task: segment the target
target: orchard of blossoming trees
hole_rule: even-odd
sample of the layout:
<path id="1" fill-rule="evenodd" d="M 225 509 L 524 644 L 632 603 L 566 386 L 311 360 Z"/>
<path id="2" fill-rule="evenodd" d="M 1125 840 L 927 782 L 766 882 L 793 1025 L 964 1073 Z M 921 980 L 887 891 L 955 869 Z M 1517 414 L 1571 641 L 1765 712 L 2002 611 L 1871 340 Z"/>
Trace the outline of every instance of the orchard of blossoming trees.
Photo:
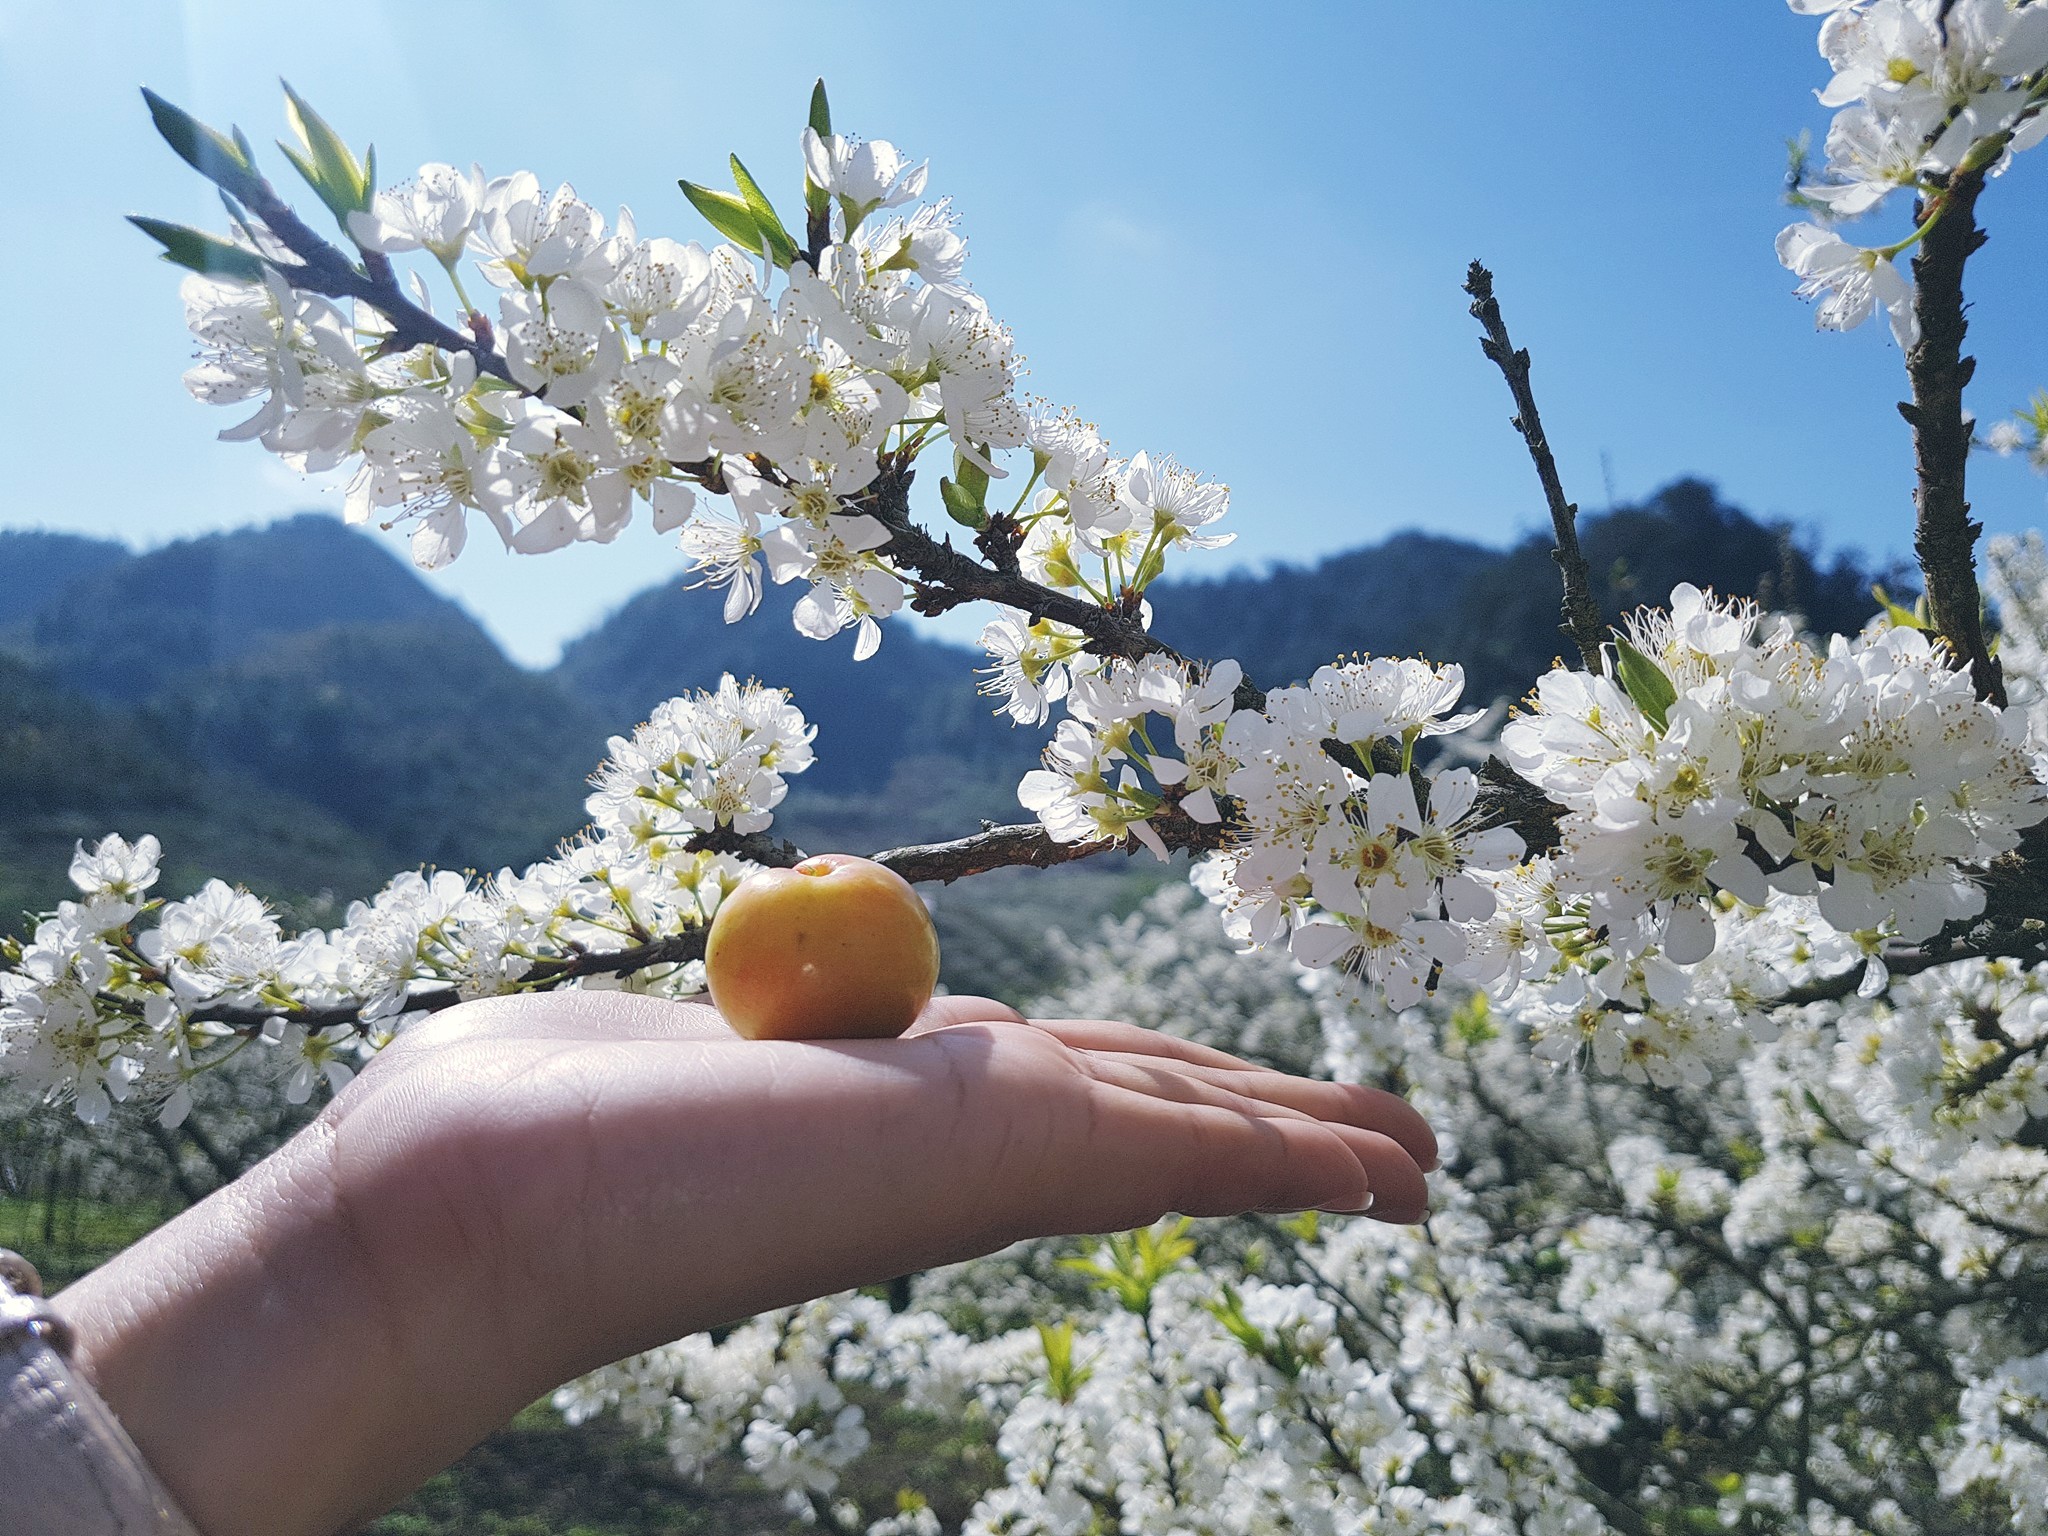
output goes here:
<path id="1" fill-rule="evenodd" d="M 225 236 L 138 219 L 182 267 L 198 397 L 251 412 L 228 431 L 306 472 L 348 470 L 348 518 L 406 527 L 421 566 L 456 560 L 478 522 L 523 554 L 619 537 L 640 514 L 746 619 L 768 580 L 806 583 L 798 629 L 873 656 L 889 613 L 988 602 L 986 691 L 1023 727 L 1060 720 L 1018 796 L 1037 821 L 877 856 L 912 881 L 1063 862 L 1117 846 L 1189 851 L 1204 905 L 1176 896 L 1085 953 L 1065 1007 L 1137 1019 L 1407 1091 L 1446 1133 L 1450 1153 L 1423 1226 L 1264 1221 L 1140 1232 L 1066 1262 L 1042 1244 L 918 1280 L 909 1309 L 839 1297 L 625 1362 L 558 1394 L 572 1418 L 614 1407 L 692 1467 L 732 1451 L 797 1511 L 838 1531 L 936 1532 L 938 1516 L 911 1491 L 894 1511 L 858 1510 L 835 1490 L 871 1438 L 854 1386 L 982 1423 L 1006 1470 L 966 1516 L 968 1531 L 2048 1532 L 2048 557 L 2037 538 L 1992 550 L 1999 640 L 1987 637 L 1964 476 L 1973 448 L 2048 456 L 2048 405 L 1978 433 L 1965 406 L 1965 278 L 1983 197 L 2048 129 L 2048 0 L 1791 0 L 1819 23 L 1834 122 L 1777 253 L 1833 329 L 1885 312 L 1905 358 L 1925 599 L 1843 638 L 1686 586 L 1612 631 L 1599 618 L 1529 380 L 1482 266 L 1467 275 L 1482 346 L 1506 379 L 1553 518 L 1574 666 L 1542 676 L 1483 768 L 1427 772 L 1429 738 L 1468 729 L 1459 668 L 1378 656 L 1331 662 L 1302 685 L 1263 691 L 1233 661 L 1183 658 L 1150 636 L 1145 590 L 1180 553 L 1223 545 L 1228 490 L 1166 456 L 1122 456 L 1076 411 L 1019 395 L 1013 339 L 970 288 L 952 212 L 895 146 L 836 133 L 821 85 L 801 137 L 802 200 L 782 208 L 735 158 L 732 191 L 681 184 L 724 244 L 678 243 L 536 180 L 434 163 L 392 188 L 296 95 L 288 154 L 339 230 L 319 234 L 259 171 L 251 145 L 150 96 L 163 137 L 226 197 Z M 286 934 L 256 896 L 220 885 L 159 903 L 154 838 L 80 848 L 67 901 L 0 973 L 0 1070 L 94 1120 L 131 1101 L 175 1124 L 199 1073 L 253 1044 L 301 1101 L 433 1010 L 484 994 L 598 986 L 696 993 L 706 921 L 749 868 L 799 858 L 769 827 L 812 734 L 783 692 L 728 680 L 612 740 L 582 838 L 522 873 L 403 873 L 333 930 Z M 1914 211 L 1903 240 L 1867 248 L 1838 229 L 1899 193 Z M 912 513 L 913 474 L 936 459 L 930 512 L 945 538 Z"/>

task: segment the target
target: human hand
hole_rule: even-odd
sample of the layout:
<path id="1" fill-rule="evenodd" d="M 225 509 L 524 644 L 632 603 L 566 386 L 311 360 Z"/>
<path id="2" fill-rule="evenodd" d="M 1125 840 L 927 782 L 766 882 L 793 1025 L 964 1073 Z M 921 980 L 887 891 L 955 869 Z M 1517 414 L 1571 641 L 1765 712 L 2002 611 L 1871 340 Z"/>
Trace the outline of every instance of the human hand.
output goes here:
<path id="1" fill-rule="evenodd" d="M 1129 1229 L 1173 1211 L 1202 1216 L 1317 1207 L 1409 1222 L 1423 1214 L 1435 1140 L 1412 1107 L 1378 1090 L 1298 1079 L 1127 1024 L 1025 1020 L 985 999 L 940 999 L 902 1040 L 847 1042 L 741 1042 L 709 1008 L 618 993 L 568 993 L 470 1003 L 407 1031 L 300 1136 L 255 1169 L 60 1294 L 56 1303 L 78 1330 L 78 1360 L 198 1525 L 210 1536 L 303 1536 L 349 1529 L 381 1512 L 553 1385 L 640 1349 L 773 1307 L 988 1252 L 1025 1237 Z"/>

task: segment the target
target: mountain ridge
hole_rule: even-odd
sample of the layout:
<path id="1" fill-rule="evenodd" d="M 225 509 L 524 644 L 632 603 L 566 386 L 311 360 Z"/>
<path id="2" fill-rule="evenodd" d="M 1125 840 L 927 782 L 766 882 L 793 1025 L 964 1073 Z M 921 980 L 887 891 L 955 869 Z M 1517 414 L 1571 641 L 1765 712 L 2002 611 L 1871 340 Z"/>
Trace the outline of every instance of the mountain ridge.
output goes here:
<path id="1" fill-rule="evenodd" d="M 848 639 L 809 641 L 788 623 L 799 585 L 770 589 L 749 621 L 724 625 L 720 596 L 679 575 L 633 596 L 540 672 L 518 667 L 459 605 L 435 592 L 384 542 L 316 513 L 202 537 L 139 553 L 70 535 L 0 533 L 0 740 L 35 744 L 40 799 L 0 777 L 0 832 L 33 824 L 5 853 L 48 857 L 58 828 L 149 831 L 152 793 L 177 825 L 239 851 L 222 868 L 264 880 L 281 896 L 366 894 L 363 870 L 525 864 L 582 825 L 583 776 L 661 699 L 733 672 L 785 686 L 818 729 L 819 762 L 794 784 L 777 823 L 807 846 L 860 850 L 957 834 L 984 819 L 1016 820 L 1015 786 L 1049 733 L 1015 726 L 976 690 L 980 653 L 891 622 L 880 655 L 856 664 Z M 1523 693 L 1560 649 L 1557 578 L 1546 539 L 1532 537 L 1505 551 L 1418 530 L 1308 563 L 1154 585 L 1154 632 L 1191 656 L 1235 656 L 1266 687 L 1297 681 L 1341 653 L 1417 654 L 1464 664 L 1472 703 Z M 1686 579 L 1804 611 L 1817 628 L 1857 628 L 1869 611 L 1869 573 L 1844 556 L 1827 565 L 1786 524 L 1762 522 L 1720 501 L 1709 483 L 1687 479 L 1636 505 L 1581 520 L 1596 595 L 1609 619 Z M 303 812 L 300 862 L 267 860 L 222 830 L 237 800 L 278 828 Z M 125 778 L 95 800 L 89 772 L 56 793 L 50 752 L 92 762 L 94 732 L 120 744 Z M 61 893 L 61 866 L 0 883 L 0 892 Z"/>

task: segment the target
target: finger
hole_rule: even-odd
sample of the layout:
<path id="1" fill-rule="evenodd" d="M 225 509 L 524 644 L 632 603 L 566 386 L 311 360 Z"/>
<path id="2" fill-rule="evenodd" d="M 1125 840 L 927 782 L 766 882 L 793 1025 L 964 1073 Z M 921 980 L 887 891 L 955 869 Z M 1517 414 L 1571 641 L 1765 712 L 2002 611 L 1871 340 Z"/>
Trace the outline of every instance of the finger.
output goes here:
<path id="1" fill-rule="evenodd" d="M 1226 1052 L 1156 1030 L 1119 1021 L 1062 1019 L 1033 1019 L 1028 1022 L 1071 1046 L 1081 1049 L 1138 1053 L 1208 1066 L 1265 1072 L 1274 1071 Z"/>
<path id="2" fill-rule="evenodd" d="M 1375 1220 L 1395 1224 L 1410 1224 L 1421 1220 L 1429 1211 L 1428 1179 L 1405 1147 L 1379 1132 L 1345 1125 L 1327 1126 L 1340 1136 L 1366 1173 L 1374 1197 L 1368 1215 Z"/>
<path id="3" fill-rule="evenodd" d="M 1399 1143 L 1425 1172 L 1438 1166 L 1436 1138 L 1424 1118 L 1402 1097 L 1370 1086 L 1299 1077 L 1262 1068 L 1243 1066 L 1221 1067 L 1173 1059 L 1170 1069 L 1245 1096 L 1285 1105 L 1324 1120 L 1344 1122 L 1383 1133 Z M 1112 1057 L 1141 1065 L 1157 1064 L 1162 1058 L 1119 1052 L 1095 1052 L 1097 1059 Z"/>
<path id="4" fill-rule="evenodd" d="M 1031 1023 L 1070 1046 L 1091 1050 L 1139 1054 L 1226 1072 L 1238 1072 L 1256 1077 L 1263 1084 L 1319 1082 L 1300 1078 L 1246 1061 L 1223 1051 L 1150 1029 L 1113 1021 L 1040 1019 Z M 1362 1085 L 1346 1085 L 1350 1092 L 1363 1096 L 1364 1113 L 1354 1117 L 1358 1123 L 1373 1125 L 1406 1146 L 1422 1169 L 1433 1170 L 1441 1164 L 1435 1135 L 1421 1114 L 1398 1095 Z M 1246 1085 L 1240 1091 L 1265 1094 L 1270 1088 Z"/>
<path id="5" fill-rule="evenodd" d="M 1251 1118 L 1315 1122 L 1336 1135 L 1357 1161 L 1371 1196 L 1370 1214 L 1381 1221 L 1415 1222 L 1427 1211 L 1427 1179 L 1406 1146 L 1379 1130 L 1321 1116 L 1265 1098 L 1243 1094 L 1195 1075 L 1182 1066 L 1135 1061 L 1110 1053 L 1083 1053 L 1079 1060 L 1095 1080 L 1126 1092 L 1144 1093 L 1169 1104 L 1220 1110 Z M 1340 1208 L 1355 1213 L 1365 1208 L 1363 1201 Z M 1338 1088 L 1342 1085 L 1308 1085 Z"/>
<path id="6" fill-rule="evenodd" d="M 1226 1108 L 1242 1114 L 1310 1120 L 1321 1118 L 1306 1110 L 1271 1099 L 1259 1099 L 1236 1091 L 1228 1085 L 1210 1082 L 1191 1069 L 1110 1053 L 1085 1053 L 1079 1058 L 1085 1070 L 1097 1081 L 1182 1104 L 1196 1104 Z"/>
<path id="7" fill-rule="evenodd" d="M 1027 1022 L 1022 1014 L 1008 1005 L 994 999 L 972 995 L 948 995 L 932 999 L 906 1033 L 912 1036 L 955 1025 L 998 1021 L 1019 1024 Z"/>
<path id="8" fill-rule="evenodd" d="M 1049 1229 L 1073 1231 L 1078 1217 L 1094 1230 L 1118 1230 L 1146 1224 L 1171 1211 L 1198 1217 L 1287 1210 L 1357 1211 L 1374 1201 L 1369 1178 L 1343 1135 L 1306 1117 L 1271 1117 L 1224 1106 L 1178 1102 L 1113 1084 L 1098 1088 L 1098 1113 L 1092 1150 L 1101 1163 L 1103 1175 L 1060 1194 L 1061 1209 Z"/>

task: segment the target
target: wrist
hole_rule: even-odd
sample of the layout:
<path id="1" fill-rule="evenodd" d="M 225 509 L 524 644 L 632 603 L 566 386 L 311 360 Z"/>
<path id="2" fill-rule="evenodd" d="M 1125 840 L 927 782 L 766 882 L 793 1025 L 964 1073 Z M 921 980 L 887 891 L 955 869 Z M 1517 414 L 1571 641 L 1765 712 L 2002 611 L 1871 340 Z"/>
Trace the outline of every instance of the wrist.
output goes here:
<path id="1" fill-rule="evenodd" d="M 326 1128 L 321 1125 L 52 1299 L 76 1334 L 76 1365 L 113 1409 L 163 1482 L 206 1536 L 325 1536 L 381 1511 L 362 1475 L 388 1457 L 407 1463 L 418 1448 L 388 1444 L 393 1416 L 379 1406 L 415 1389 L 376 1276 L 353 1246 L 325 1166 Z"/>

